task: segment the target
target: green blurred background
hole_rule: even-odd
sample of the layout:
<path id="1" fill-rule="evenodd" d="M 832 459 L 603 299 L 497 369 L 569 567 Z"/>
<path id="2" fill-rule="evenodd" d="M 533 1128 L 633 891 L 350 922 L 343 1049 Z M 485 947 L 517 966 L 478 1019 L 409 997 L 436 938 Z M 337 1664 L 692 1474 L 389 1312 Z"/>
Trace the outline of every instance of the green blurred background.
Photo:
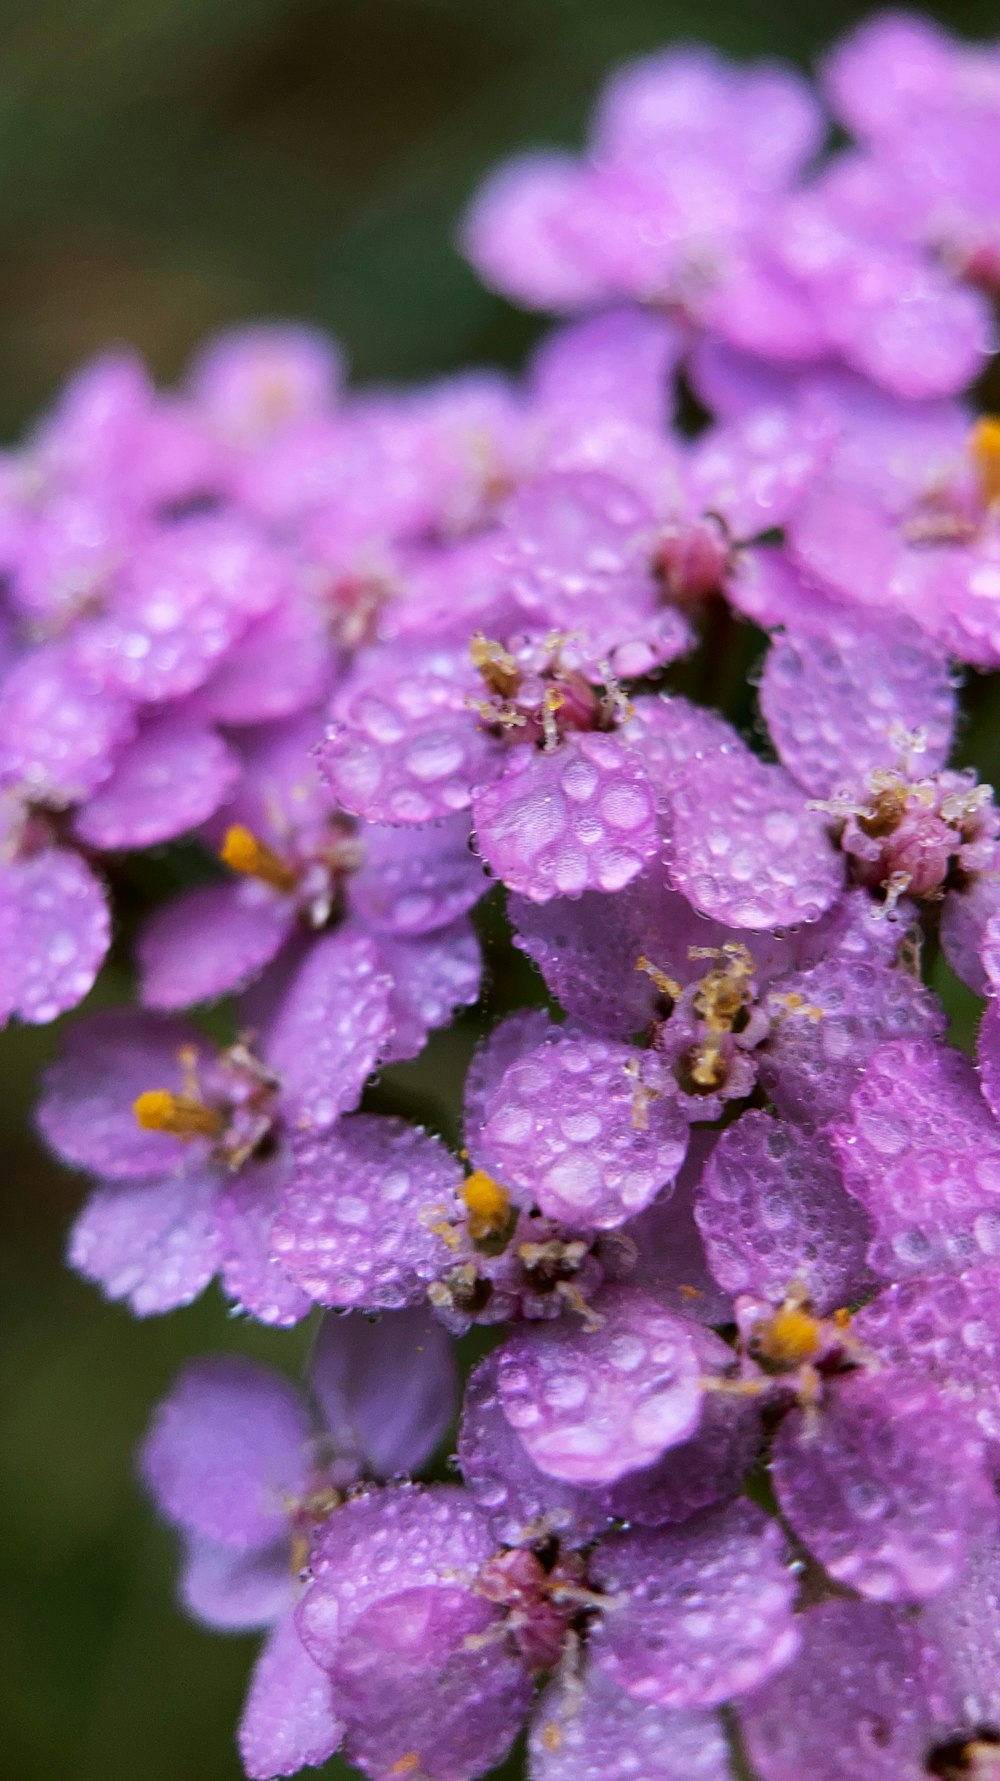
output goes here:
<path id="1" fill-rule="evenodd" d="M 597 82 L 610 62 L 678 38 L 700 37 L 738 55 L 780 53 L 804 62 L 870 8 L 831 0 L 790 7 L 787 0 L 317 0 L 0 0 L 0 422 L 13 438 L 79 359 L 115 340 L 134 342 L 162 378 L 175 377 L 203 332 L 237 319 L 288 314 L 317 320 L 341 337 L 359 377 L 416 377 L 474 361 L 516 362 L 536 328 L 479 289 L 451 247 L 452 221 L 478 176 L 501 155 L 534 141 L 577 141 Z M 16 1029 L 0 1036 L 0 1174 L 5 1198 L 0 1375 L 3 1456 L 0 1627 L 4 1767 L 21 1781 L 233 1781 L 239 1773 L 231 1741 L 252 1643 L 210 1636 L 182 1619 L 172 1604 L 172 1544 L 147 1511 L 133 1483 L 130 1458 L 151 1406 L 180 1362 L 206 1347 L 239 1346 L 296 1368 L 304 1340 L 232 1323 L 216 1297 L 168 1319 L 138 1324 L 62 1271 L 63 1236 L 81 1190 L 36 1150 L 29 1128 L 34 1076 L 59 1036 Z M 976 681 L 963 753 L 991 777 L 1000 774 L 994 682 Z M 986 36 L 1000 24 L 995 0 L 955 2 L 933 12 L 955 29 Z M 968 1043 L 975 1010 L 951 985 L 957 1037 Z"/>

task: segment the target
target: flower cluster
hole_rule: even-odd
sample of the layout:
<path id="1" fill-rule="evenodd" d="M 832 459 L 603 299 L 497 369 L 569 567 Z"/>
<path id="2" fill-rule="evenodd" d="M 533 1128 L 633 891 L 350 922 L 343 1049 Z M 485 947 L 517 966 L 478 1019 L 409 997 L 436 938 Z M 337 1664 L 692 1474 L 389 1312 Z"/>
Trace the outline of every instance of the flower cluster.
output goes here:
<path id="1" fill-rule="evenodd" d="M 412 391 L 348 392 L 334 348 L 305 329 L 257 328 L 218 340 L 166 397 L 125 357 L 87 368 L 36 434 L 0 466 L 0 553 L 5 573 L 0 772 L 6 815 L 0 885 L 0 1008 L 44 1022 L 87 995 L 110 942 L 109 891 L 137 970 L 137 1004 L 81 1015 L 44 1083 L 38 1121 L 51 1148 L 94 1182 L 71 1236 L 71 1265 L 143 1316 L 186 1305 L 217 1276 L 232 1307 L 267 1324 L 317 1323 L 305 1389 L 233 1356 L 195 1363 L 157 1411 L 140 1459 L 144 1483 L 183 1541 L 183 1603 L 209 1626 L 267 1629 L 238 1734 L 246 1774 L 260 1781 L 345 1753 L 371 1781 L 475 1781 L 528 1729 L 532 1781 L 913 1781 L 1000 1772 L 1000 809 L 970 768 L 951 764 L 963 670 L 1000 668 L 1000 421 L 978 411 L 969 388 L 990 354 L 1000 243 L 991 156 L 1000 116 L 1000 51 L 960 47 L 920 21 L 888 14 L 839 46 L 816 93 L 791 70 L 672 51 L 624 69 L 603 93 L 586 156 L 535 154 L 500 170 L 469 210 L 464 245 L 487 280 L 530 305 L 565 313 L 518 379 L 477 371 Z M 481 992 L 475 903 L 501 885 L 512 941 L 534 966 L 537 995 L 468 1045 L 460 1150 L 366 1093 L 379 1068 L 411 1058 Z M 975 1061 L 948 1042 L 937 959 L 986 1002 Z M 758 638 L 756 720 L 746 723 L 738 647 Z M 155 866 L 180 836 L 187 877 Z M 432 1464 L 458 1420 L 448 1481 Z M 834 118 L 854 143 L 823 153 Z"/>

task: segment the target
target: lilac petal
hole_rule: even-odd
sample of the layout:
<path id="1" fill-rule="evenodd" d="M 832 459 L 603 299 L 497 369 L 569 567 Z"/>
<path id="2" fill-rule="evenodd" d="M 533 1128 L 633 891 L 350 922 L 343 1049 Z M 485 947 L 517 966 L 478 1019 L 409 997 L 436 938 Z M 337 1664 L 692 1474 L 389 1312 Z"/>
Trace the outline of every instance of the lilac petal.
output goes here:
<path id="1" fill-rule="evenodd" d="M 882 1278 L 895 1279 L 961 1270 L 1000 1255 L 1000 1137 L 970 1063 L 956 1051 L 924 1038 L 885 1045 L 870 1058 L 862 1081 L 851 1097 L 849 1120 L 832 1129 L 845 1185 L 869 1212 L 876 1233 L 868 1258 Z"/>
<path id="2" fill-rule="evenodd" d="M 728 1747 L 718 1718 L 711 1713 L 675 1712 L 642 1703 L 616 1686 L 597 1666 L 590 1667 L 581 1698 L 575 1687 L 562 1690 L 556 1682 L 541 1696 L 532 1730 L 530 1746 L 532 1781 L 639 1781 L 732 1781 Z"/>
<path id="3" fill-rule="evenodd" d="M 691 1435 L 702 1413 L 698 1355 L 682 1320 L 639 1291 L 620 1288 L 603 1293 L 598 1311 L 604 1320 L 597 1330 L 583 1332 L 562 1322 L 516 1332 L 499 1352 L 498 1385 L 503 1412 L 535 1464 L 550 1476 L 579 1484 L 604 1485 L 656 1460 L 665 1450 Z"/>
<path id="4" fill-rule="evenodd" d="M 372 930 L 401 937 L 434 932 L 466 913 L 489 888 L 481 866 L 471 850 L 469 820 L 461 815 L 413 832 L 370 825 L 364 829 L 364 860 L 349 884 L 352 912 Z"/>
<path id="5" fill-rule="evenodd" d="M 693 1436 L 666 1451 L 654 1465 L 628 1474 L 601 1494 L 604 1505 L 618 1521 L 647 1528 L 685 1521 L 695 1513 L 737 1496 L 762 1445 L 761 1405 L 751 1397 L 735 1392 L 708 1390 L 705 1395 L 701 1420 Z M 694 1328 L 689 1331 L 704 1376 L 720 1378 L 734 1371 L 733 1350 L 711 1330 Z"/>
<path id="6" fill-rule="evenodd" d="M 865 1256 L 870 1229 L 861 1206 L 844 1191 L 831 1147 L 820 1134 L 807 1137 L 763 1112 L 750 1110 L 721 1135 L 701 1178 L 694 1212 L 705 1243 L 710 1267 L 722 1287 L 732 1295 L 752 1293 L 779 1305 L 792 1288 L 799 1287 L 821 1315 L 856 1300 L 869 1282 Z"/>
<path id="7" fill-rule="evenodd" d="M 593 1661 L 620 1686 L 641 1701 L 672 1708 L 710 1707 L 756 1686 L 794 1657 L 800 1642 L 793 1611 L 796 1582 L 785 1556 L 785 1538 L 779 1526 L 751 1503 L 741 1502 L 703 1513 L 668 1531 L 616 1534 L 600 1544 L 591 1563 L 591 1582 L 617 1600 L 594 1629 L 590 1647 Z"/>
<path id="8" fill-rule="evenodd" d="M 182 697 L 202 684 L 252 619 L 263 615 L 289 597 L 290 566 L 242 522 L 213 517 L 192 519 L 152 535 L 146 549 L 135 556 L 112 609 L 91 623 L 76 645 L 82 660 L 101 682 L 142 701 L 157 702 Z"/>
<path id="9" fill-rule="evenodd" d="M 550 753 L 525 748 L 511 752 L 503 779 L 478 789 L 472 802 L 478 845 L 487 864 L 508 887 L 539 903 L 592 889 L 607 893 L 620 891 L 660 849 L 652 793 L 640 755 L 614 736 L 578 732 Z"/>
<path id="10" fill-rule="evenodd" d="M 343 357 L 335 342 L 322 331 L 300 324 L 273 322 L 234 327 L 210 337 L 197 353 L 186 379 L 199 410 L 216 430 L 233 444 L 247 446 L 291 423 L 314 413 L 325 413 L 337 403 L 344 372 Z"/>
<path id="11" fill-rule="evenodd" d="M 728 752 L 745 753 L 734 729 L 719 714 L 695 705 L 681 697 L 663 695 L 659 697 L 641 697 L 635 701 L 634 714 L 628 729 L 629 741 L 643 757 L 655 788 L 660 809 L 670 810 L 670 792 L 683 783 L 693 764 L 696 770 L 704 759 Z"/>
<path id="12" fill-rule="evenodd" d="M 155 1315 L 192 1302 L 211 1281 L 219 1264 L 221 1247 L 216 1214 L 217 1175 L 192 1168 L 171 1177 L 100 1185 L 80 1211 L 69 1238 L 68 1260 L 76 1270 L 99 1285 L 110 1300 L 126 1300 L 137 1316 Z"/>
<path id="13" fill-rule="evenodd" d="M 707 1125 L 691 1128 L 686 1157 L 669 1197 L 656 1199 L 644 1212 L 623 1227 L 623 1235 L 636 1245 L 637 1257 L 628 1280 L 703 1326 L 733 1322 L 733 1305 L 709 1269 L 704 1243 L 693 1213 L 700 1176 L 720 1134 Z"/>
<path id="14" fill-rule="evenodd" d="M 204 886 L 179 896 L 156 911 L 144 927 L 137 945 L 143 1005 L 162 1010 L 182 1009 L 244 988 L 273 960 L 293 929 L 296 914 L 290 901 L 257 881 Z"/>
<path id="15" fill-rule="evenodd" d="M 612 1512 L 606 1507 L 602 1493 L 543 1473 L 535 1464 L 504 1414 L 497 1389 L 498 1354 L 492 1353 L 475 1368 L 466 1385 L 458 1447 L 462 1476 L 466 1487 L 488 1519 L 497 1543 L 515 1548 L 552 1533 L 567 1547 L 586 1545 L 609 1525 Z"/>
<path id="16" fill-rule="evenodd" d="M 44 1025 L 82 1000 L 94 983 L 110 945 L 110 916 L 103 888 L 84 861 L 66 849 L 52 846 L 25 860 L 0 867 L 0 1026 L 14 1013 L 27 1023 Z"/>
<path id="17" fill-rule="evenodd" d="M 538 152 L 509 160 L 481 186 L 462 224 L 461 248 L 484 283 L 530 308 L 561 311 L 595 307 L 605 295 L 602 278 L 589 266 L 585 242 L 579 245 L 565 238 L 563 224 L 586 197 L 585 178 L 570 155 Z"/>
<path id="18" fill-rule="evenodd" d="M 995 345 L 989 306 L 984 294 L 954 285 L 946 272 L 908 252 L 874 251 L 860 252 L 854 242 L 850 256 L 814 286 L 830 336 L 849 364 L 894 394 L 909 400 L 956 394 L 975 379 Z"/>
<path id="19" fill-rule="evenodd" d="M 288 1527 L 283 1494 L 296 1490 L 303 1470 L 310 1429 L 305 1403 L 291 1383 L 270 1369 L 239 1356 L 216 1355 L 189 1364 L 157 1411 L 139 1457 L 142 1476 L 163 1515 L 187 1532 L 240 1551 L 270 1546 Z"/>
<path id="20" fill-rule="evenodd" d="M 285 1273 L 272 1248 L 272 1231 L 292 1162 L 287 1148 L 282 1147 L 277 1156 L 261 1162 L 251 1161 L 227 1181 L 220 1194 L 217 1211 L 222 1248 L 221 1277 L 223 1289 L 235 1305 L 262 1322 L 282 1327 L 293 1325 L 307 1315 L 313 1302 Z"/>
<path id="21" fill-rule="evenodd" d="M 977 1726 L 995 1726 L 1000 1718 L 1000 1593 L 998 1586 L 998 1543 L 995 1538 L 976 1544 L 960 1578 L 925 1607 L 920 1622 L 921 1631 L 943 1659 L 946 1689 L 958 1706 L 952 1707 L 953 1721 L 966 1729 Z"/>
<path id="22" fill-rule="evenodd" d="M 840 788 L 861 786 L 874 768 L 895 768 L 908 750 L 908 733 L 920 733 L 920 771 L 929 775 L 946 763 L 955 722 L 956 694 L 946 659 L 922 641 L 914 626 L 872 624 L 852 614 L 817 632 L 801 629 L 775 641 L 766 660 L 760 692 L 762 710 L 783 763 L 809 794 L 824 799 Z"/>
<path id="23" fill-rule="evenodd" d="M 530 1679 L 523 1665 L 503 1644 L 476 1639 L 497 1625 L 496 1609 L 475 1588 L 479 1568 L 494 1550 L 485 1520 L 459 1488 L 405 1488 L 375 1492 L 347 1503 L 329 1522 L 313 1564 L 313 1580 L 298 1610 L 298 1627 L 308 1650 L 331 1673 L 335 1701 L 348 1726 L 347 1751 L 371 1776 L 386 1781 L 413 1765 L 436 1781 L 468 1781 L 504 1754 L 530 1702 Z"/>
<path id="24" fill-rule="evenodd" d="M 294 1775 L 304 1766 L 321 1766 L 341 1744 L 345 1728 L 334 1715 L 329 1680 L 304 1649 L 291 1613 L 286 1613 L 277 1621 L 256 1662 L 239 1726 L 238 1743 L 246 1775 L 253 1781 L 271 1781 L 272 1777 Z"/>
<path id="25" fill-rule="evenodd" d="M 630 603 L 640 608 L 653 597 L 652 564 L 655 541 L 655 516 L 640 495 L 625 483 L 599 470 L 570 470 L 540 475 L 517 491 L 507 505 L 497 549 L 517 602 L 532 625 L 583 626 L 591 637 L 622 637 Z"/>
<path id="26" fill-rule="evenodd" d="M 609 310 L 551 332 L 535 352 L 528 371 L 533 395 L 544 408 L 561 407 L 589 414 L 607 412 L 662 433 L 668 421 L 668 380 L 680 355 L 680 335 L 665 317 L 636 309 Z"/>
<path id="27" fill-rule="evenodd" d="M 467 701 L 482 688 L 466 653 L 444 648 L 423 655 L 403 646 L 382 651 L 378 675 L 373 670 L 338 697 L 335 719 L 317 752 L 320 768 L 343 807 L 377 823 L 422 824 L 468 808 L 472 787 L 489 776 L 498 745 L 481 729 Z"/>
<path id="28" fill-rule="evenodd" d="M 109 1009 L 81 1019 L 67 1030 L 64 1057 L 46 1070 L 37 1116 L 44 1139 L 67 1164 L 112 1180 L 148 1177 L 181 1164 L 190 1151 L 184 1142 L 165 1133 L 141 1128 L 132 1107 L 142 1092 L 163 1088 L 180 1092 L 182 1084 L 180 1053 L 191 1046 L 204 1055 L 211 1049 L 195 1027 L 126 1009 Z"/>
<path id="29" fill-rule="evenodd" d="M 1000 1119 L 1000 1004 L 995 998 L 988 1001 L 979 1030 L 977 1052 L 980 1081 L 982 1091 L 995 1117 Z"/>
<path id="30" fill-rule="evenodd" d="M 328 824 L 332 810 L 331 795 L 321 780 L 313 755 L 320 722 L 312 710 L 275 723 L 263 723 L 241 733 L 238 745 L 244 771 L 224 814 L 227 824 L 240 823 L 284 853 L 301 831 L 308 842 Z"/>
<path id="31" fill-rule="evenodd" d="M 982 1444 L 963 1411 L 926 1382 L 899 1374 L 861 1372 L 836 1383 L 818 1414 L 796 1409 L 785 1418 L 775 1440 L 772 1462 L 775 1491 L 788 1522 L 834 1579 L 875 1600 L 918 1601 L 932 1596 L 960 1573 L 972 1537 L 991 1526 L 996 1506 L 983 1466 Z"/>
<path id="32" fill-rule="evenodd" d="M 310 1360 L 310 1385 L 336 1449 L 360 1456 L 367 1471 L 384 1480 L 420 1469 L 431 1458 L 452 1420 L 456 1408 L 458 1384 L 453 1345 L 443 1328 L 421 1307 L 385 1313 L 375 1321 L 357 1314 L 324 1317 Z"/>
<path id="33" fill-rule="evenodd" d="M 894 132 L 911 110 L 948 91 L 952 69 L 953 47 L 944 31 L 931 20 L 897 10 L 869 17 L 838 41 L 821 66 L 822 89 L 839 117 L 862 139 Z"/>
<path id="34" fill-rule="evenodd" d="M 317 602 L 305 597 L 289 599 L 251 624 L 205 685 L 194 695 L 198 710 L 217 722 L 228 724 L 256 724 L 286 718 L 316 705 L 327 691 L 331 673 L 331 647 Z"/>
<path id="35" fill-rule="evenodd" d="M 150 847 L 188 832 L 207 820 L 226 798 L 238 775 L 237 758 L 216 733 L 193 719 L 170 713 L 148 721 L 135 741 L 120 753 L 111 775 L 77 815 L 74 825 L 76 834 L 87 844 L 105 850 Z"/>
<path id="36" fill-rule="evenodd" d="M 383 968 L 379 947 L 365 936 L 334 931 L 310 946 L 261 1042 L 269 1064 L 282 1080 L 284 1105 L 299 1130 L 329 1128 L 342 1112 L 356 1105 L 368 1076 L 386 1051 L 392 1028 L 390 984 Z"/>
<path id="37" fill-rule="evenodd" d="M 132 706 L 125 698 L 96 688 L 81 671 L 69 650 L 52 645 L 23 654 L 7 675 L 0 690 L 0 782 L 16 785 L 27 800 L 58 808 L 78 802 L 97 789 L 112 771 L 115 753 L 132 736 L 136 722 Z"/>
<path id="38" fill-rule="evenodd" d="M 823 1781 L 896 1781 L 926 1781 L 925 1754 L 930 1739 L 925 1694 L 917 1660 L 917 1642 L 911 1623 L 892 1609 L 855 1601 L 833 1599 L 809 1610 L 802 1620 L 802 1646 L 797 1658 L 743 1702 L 740 1721 L 754 1767 L 764 1781 L 801 1781 L 804 1774 L 823 1775 Z"/>
<path id="39" fill-rule="evenodd" d="M 178 1591 L 186 1609 L 196 1619 L 219 1630 L 250 1630 L 271 1625 L 290 1604 L 294 1586 L 290 1565 L 288 1538 L 285 1533 L 273 1546 L 245 1551 L 197 1537 L 188 1538 Z"/>
<path id="40" fill-rule="evenodd" d="M 482 976 L 482 956 L 476 931 L 467 917 L 461 917 L 445 929 L 411 939 L 378 938 L 377 951 L 382 968 L 390 976 L 389 1017 L 392 1027 L 391 1038 L 381 1053 L 382 1061 L 393 1062 L 418 1056 L 432 1030 L 448 1025 L 457 1009 L 473 1005 L 479 995 Z"/>
<path id="41" fill-rule="evenodd" d="M 698 510 L 724 516 L 731 536 L 744 540 L 784 524 L 822 463 L 824 452 L 823 438 L 811 437 L 800 415 L 773 406 L 750 414 L 731 425 L 714 428 L 695 443 L 689 474 L 689 498 Z"/>
<path id="42" fill-rule="evenodd" d="M 824 815 L 809 808 L 805 798 L 782 768 L 756 760 L 746 750 L 690 762 L 686 781 L 672 790 L 673 829 L 671 874 L 675 884 L 702 914 L 745 928 L 758 929 L 814 921 L 832 904 L 843 885 L 843 866 L 828 837 Z"/>
<path id="43" fill-rule="evenodd" d="M 460 1486 L 400 1486 L 372 1490 L 347 1502 L 328 1521 L 312 1561 L 312 1580 L 296 1612 L 301 1638 L 317 1663 L 330 1670 L 337 1664 L 341 1644 L 364 1615 L 373 1608 L 414 1593 L 440 1590 L 447 1596 L 470 1593 L 482 1564 L 493 1554 L 494 1544 L 485 1518 Z M 419 1663 L 419 1649 L 411 1655 Z"/>
<path id="44" fill-rule="evenodd" d="M 643 1209 L 677 1173 L 685 1153 L 689 1128 L 674 1100 L 665 1096 L 652 1100 L 641 1123 L 635 1113 L 636 1080 L 628 1067 L 639 1054 L 612 1039 L 560 1034 L 508 1069 L 490 1103 L 480 1143 L 494 1173 L 515 1191 L 523 1204 L 536 1203 L 543 1214 L 574 1226 L 610 1228 Z"/>
<path id="45" fill-rule="evenodd" d="M 537 1009 L 522 1009 L 504 1018 L 477 1048 L 470 1062 L 465 1087 L 465 1136 L 470 1149 L 478 1142 L 481 1129 L 487 1117 L 489 1106 L 507 1070 L 520 1058 L 534 1051 L 546 1040 L 555 1036 L 558 1029 L 547 1014 Z"/>
<path id="46" fill-rule="evenodd" d="M 931 992 L 903 968 L 862 956 L 830 956 L 809 970 L 783 977 L 777 1001 L 777 1023 L 758 1057 L 759 1079 L 782 1115 L 809 1126 L 821 1126 L 838 1117 L 860 1079 L 869 1056 L 882 1044 L 904 1037 L 940 1038 L 946 1025 L 944 1011 Z M 803 999 L 781 1009 L 780 995 Z"/>
<path id="47" fill-rule="evenodd" d="M 854 1317 L 851 1335 L 885 1367 L 912 1371 L 967 1407 L 971 1421 L 988 1443 L 994 1472 L 1000 1461 L 1000 1271 L 994 1266 L 927 1280 L 915 1280 L 888 1287 Z"/>
<path id="48" fill-rule="evenodd" d="M 994 924 L 1000 911 L 1000 880 L 989 873 L 974 878 L 966 888 L 947 891 L 941 911 L 940 936 L 942 947 L 949 964 L 958 978 L 977 994 L 986 995 L 992 987 L 994 980 L 991 964 L 990 942 L 995 943 L 996 928 Z"/>
<path id="49" fill-rule="evenodd" d="M 396 1309 L 423 1302 L 427 1285 L 446 1269 L 451 1252 L 432 1226 L 459 1213 L 459 1168 L 440 1141 L 396 1119 L 359 1115 L 343 1121 L 328 1135 L 302 1141 L 297 1151 L 295 1169 L 275 1225 L 273 1243 L 282 1265 L 317 1302 L 339 1308 Z"/>

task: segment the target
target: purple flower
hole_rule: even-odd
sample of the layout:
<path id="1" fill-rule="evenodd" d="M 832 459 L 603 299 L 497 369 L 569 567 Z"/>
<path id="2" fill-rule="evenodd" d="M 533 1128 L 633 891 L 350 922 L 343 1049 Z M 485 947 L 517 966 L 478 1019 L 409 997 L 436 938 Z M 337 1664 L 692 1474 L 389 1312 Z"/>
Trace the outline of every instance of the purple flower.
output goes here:
<path id="1" fill-rule="evenodd" d="M 357 1099 L 391 1032 L 388 986 L 362 941 L 333 939 L 314 948 L 257 1045 L 243 1040 L 220 1051 L 192 1026 L 136 1012 L 114 1009 L 82 1021 L 72 1030 L 65 1058 L 48 1072 L 38 1117 L 46 1139 L 65 1161 L 98 1177 L 98 1185 L 77 1219 L 70 1241 L 70 1261 L 114 1299 L 126 1299 L 140 1316 L 165 1311 L 195 1299 L 218 1271 L 231 1298 L 266 1323 L 291 1324 L 307 1312 L 311 1300 L 286 1274 L 274 1252 L 271 1229 L 292 1164 L 291 1135 L 300 1129 L 329 1127 Z"/>
<path id="2" fill-rule="evenodd" d="M 364 1477 L 389 1477 L 420 1468 L 431 1456 L 449 1421 L 454 1393 L 454 1362 L 443 1334 L 416 1314 L 405 1312 L 373 1324 L 358 1318 L 325 1320 L 312 1353 L 306 1397 L 272 1371 L 236 1357 L 220 1356 L 191 1364 L 159 1407 L 141 1454 L 142 1476 L 163 1515 L 177 1527 L 184 1543 L 180 1597 L 194 1617 L 220 1630 L 269 1629 L 254 1670 L 239 1730 L 239 1747 L 247 1775 L 260 1781 L 324 1762 L 344 1737 L 325 1678 L 299 1641 L 293 1618 L 315 1540 Z"/>
<path id="3" fill-rule="evenodd" d="M 305 1646 L 330 1677 L 332 1698 L 347 1727 L 345 1750 L 376 1781 L 406 1773 L 436 1781 L 467 1781 L 502 1756 L 531 1705 L 531 1672 L 562 1664 L 568 1693 L 543 1695 L 535 1737 L 547 1760 L 558 1756 L 577 1713 L 588 1715 L 591 1691 L 598 1701 L 621 1699 L 617 1711 L 624 1752 L 641 1752 L 646 1736 L 646 1704 L 684 1714 L 755 1684 L 790 1660 L 798 1644 L 790 1603 L 792 1585 L 778 1528 L 748 1503 L 710 1512 L 675 1530 L 610 1535 L 587 1558 L 555 1549 L 495 1548 L 484 1517 L 458 1488 L 371 1492 L 328 1523 L 297 1618 Z M 588 1657 L 581 1674 L 567 1669 L 583 1644 Z M 699 1595 L 699 1614 L 690 1613 L 692 1591 Z"/>
<path id="4" fill-rule="evenodd" d="M 245 987 L 276 961 L 272 982 L 295 955 L 295 939 L 322 945 L 328 955 L 364 950 L 379 973 L 392 981 L 390 1018 L 395 1032 L 385 1057 L 407 1057 L 419 1051 L 430 1028 L 447 1022 L 455 1006 L 475 1000 L 479 985 L 479 949 L 466 913 L 482 892 L 482 871 L 467 845 L 467 826 L 461 817 L 437 824 L 416 837 L 373 825 L 360 825 L 338 808 L 317 776 L 309 752 L 315 726 L 306 718 L 249 732 L 242 741 L 242 775 L 215 826 L 223 832 L 221 858 L 232 871 L 231 883 L 201 887 L 159 907 L 138 940 L 145 1005 L 171 1011 Z"/>

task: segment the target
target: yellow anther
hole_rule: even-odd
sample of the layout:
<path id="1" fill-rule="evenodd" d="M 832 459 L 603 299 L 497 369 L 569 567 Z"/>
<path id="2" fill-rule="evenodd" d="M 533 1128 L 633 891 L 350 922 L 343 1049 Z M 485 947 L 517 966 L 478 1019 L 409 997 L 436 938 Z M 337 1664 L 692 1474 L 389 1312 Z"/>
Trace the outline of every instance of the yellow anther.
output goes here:
<path id="1" fill-rule="evenodd" d="M 542 1743 L 546 1750 L 553 1754 L 559 1751 L 563 1742 L 563 1732 L 556 1721 L 548 1721 L 542 1730 L 541 1739 Z"/>
<path id="2" fill-rule="evenodd" d="M 750 988 L 754 967 L 752 955 L 743 943 L 727 943 L 723 948 L 689 947 L 690 960 L 713 959 L 718 962 L 700 981 L 694 1001 L 694 1008 L 712 1032 L 723 1033 L 731 1031 L 737 1018 L 746 1008 L 750 1000 Z"/>
<path id="3" fill-rule="evenodd" d="M 478 1241 L 503 1232 L 510 1215 L 510 1195 L 507 1189 L 482 1170 L 476 1170 L 466 1180 L 459 1191 L 468 1211 L 468 1231 L 473 1240 Z"/>
<path id="4" fill-rule="evenodd" d="M 705 1091 L 711 1091 L 721 1087 L 726 1078 L 728 1065 L 717 1040 L 714 1044 L 709 1038 L 688 1053 L 688 1075 L 697 1089 Z"/>
<path id="5" fill-rule="evenodd" d="M 799 1015 L 813 1022 L 824 1019 L 824 1011 L 821 1007 L 811 1004 L 798 992 L 772 992 L 768 998 L 768 1005 L 781 1010 L 784 1015 Z"/>
<path id="6" fill-rule="evenodd" d="M 290 1551 L 290 1568 L 293 1578 L 298 1578 L 307 1566 L 309 1558 L 309 1540 L 303 1532 L 295 1532 L 292 1537 Z"/>
<path id="7" fill-rule="evenodd" d="M 293 890 L 298 882 L 297 872 L 271 848 L 257 837 L 245 825 L 235 824 L 227 830 L 220 853 L 221 860 L 235 872 L 260 879 L 279 891 L 286 892 Z"/>
<path id="8" fill-rule="evenodd" d="M 788 1302 L 754 1331 L 754 1347 L 761 1358 L 779 1368 L 792 1369 L 812 1359 L 818 1353 L 822 1339 L 822 1323 L 801 1305 L 793 1302 Z"/>
<path id="9" fill-rule="evenodd" d="M 988 506 L 1000 500 L 1000 417 L 988 415 L 979 418 L 974 426 L 970 443 L 970 449 L 979 479 L 980 490 L 984 504 Z"/>
<path id="10" fill-rule="evenodd" d="M 503 645 L 479 632 L 471 638 L 469 648 L 473 664 L 490 691 L 505 699 L 510 698 L 517 690 L 522 676 L 516 659 Z"/>
<path id="11" fill-rule="evenodd" d="M 658 967 L 643 954 L 638 957 L 634 969 L 647 975 L 660 993 L 674 1001 L 678 1000 L 682 993 L 682 987 L 680 983 Z"/>
<path id="12" fill-rule="evenodd" d="M 846 1307 L 842 1307 L 835 1310 L 832 1315 L 832 1321 L 838 1329 L 845 1331 L 850 1327 L 852 1320 L 852 1313 Z"/>
<path id="13" fill-rule="evenodd" d="M 186 1139 L 198 1137 L 218 1137 L 222 1132 L 224 1121 L 220 1112 L 199 1099 L 185 1094 L 177 1095 L 165 1090 L 151 1090 L 140 1094 L 132 1105 L 138 1123 L 144 1130 L 158 1131 Z"/>
<path id="14" fill-rule="evenodd" d="M 392 1764 L 389 1771 L 390 1775 L 403 1777 L 411 1776 L 419 1769 L 421 1760 L 419 1753 L 412 1750 L 405 1754 Z"/>

